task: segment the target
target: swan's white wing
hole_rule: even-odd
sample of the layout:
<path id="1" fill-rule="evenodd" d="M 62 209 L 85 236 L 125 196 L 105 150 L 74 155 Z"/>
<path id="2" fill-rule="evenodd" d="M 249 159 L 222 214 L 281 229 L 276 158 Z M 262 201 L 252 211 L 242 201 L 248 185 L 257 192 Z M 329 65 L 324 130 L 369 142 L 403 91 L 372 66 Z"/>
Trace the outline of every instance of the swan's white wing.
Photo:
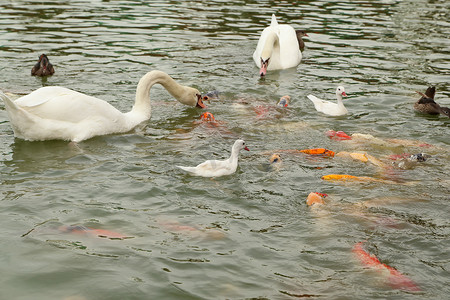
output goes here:
<path id="1" fill-rule="evenodd" d="M 75 123 L 90 120 L 95 122 L 101 120 L 108 120 L 108 122 L 114 122 L 122 117 L 122 113 L 105 101 L 94 97 L 90 96 L 62 87 L 43 87 L 31 93 L 16 100 L 14 103 L 18 106 L 34 116 L 48 120 L 54 120 Z"/>
<path id="2" fill-rule="evenodd" d="M 282 69 L 290 68 L 297 66 L 301 62 L 302 56 L 299 46 L 298 41 L 295 30 L 289 25 L 278 25 L 277 29 L 279 40 L 279 50 L 280 64 Z"/>
<path id="3" fill-rule="evenodd" d="M 331 102 L 320 99 L 312 95 L 308 95 L 307 97 L 313 102 L 316 110 L 325 114 L 333 116 L 338 116 L 347 114 L 348 110 L 344 107 L 341 107 L 336 103 Z"/>
<path id="4" fill-rule="evenodd" d="M 200 164 L 195 167 L 188 167 L 178 166 L 179 168 L 198 176 L 211 177 L 216 177 L 232 173 L 231 167 L 228 163 L 227 164 L 228 160 L 222 161 L 224 160 L 208 160 Z"/>

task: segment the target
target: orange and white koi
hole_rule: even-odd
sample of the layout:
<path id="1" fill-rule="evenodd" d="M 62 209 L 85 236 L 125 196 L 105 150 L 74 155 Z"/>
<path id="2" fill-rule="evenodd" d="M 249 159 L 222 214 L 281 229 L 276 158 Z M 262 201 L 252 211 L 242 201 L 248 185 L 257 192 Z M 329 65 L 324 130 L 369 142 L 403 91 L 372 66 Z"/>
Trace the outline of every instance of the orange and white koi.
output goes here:
<path id="1" fill-rule="evenodd" d="M 324 193 L 311 192 L 308 196 L 306 200 L 306 204 L 309 206 L 316 205 L 320 205 L 325 204 L 324 200 L 328 195 Z"/>
<path id="2" fill-rule="evenodd" d="M 387 271 L 388 276 L 387 279 L 389 285 L 394 288 L 398 289 L 402 289 L 410 291 L 420 291 L 421 289 L 408 277 L 404 275 L 396 269 L 390 266 L 380 262 L 380 261 L 376 256 L 369 253 L 363 248 L 363 242 L 358 242 L 353 246 L 352 251 L 364 266 L 380 270 L 381 271 Z"/>

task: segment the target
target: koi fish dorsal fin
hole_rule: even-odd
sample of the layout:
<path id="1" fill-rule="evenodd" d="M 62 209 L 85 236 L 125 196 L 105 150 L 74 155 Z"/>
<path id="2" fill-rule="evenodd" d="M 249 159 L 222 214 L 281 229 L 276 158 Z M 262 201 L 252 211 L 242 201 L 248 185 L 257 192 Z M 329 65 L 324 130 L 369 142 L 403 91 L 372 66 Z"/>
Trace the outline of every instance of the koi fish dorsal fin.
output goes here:
<path id="1" fill-rule="evenodd" d="M 278 24 L 275 14 L 272 14 L 271 25 L 269 26 L 277 26 Z"/>

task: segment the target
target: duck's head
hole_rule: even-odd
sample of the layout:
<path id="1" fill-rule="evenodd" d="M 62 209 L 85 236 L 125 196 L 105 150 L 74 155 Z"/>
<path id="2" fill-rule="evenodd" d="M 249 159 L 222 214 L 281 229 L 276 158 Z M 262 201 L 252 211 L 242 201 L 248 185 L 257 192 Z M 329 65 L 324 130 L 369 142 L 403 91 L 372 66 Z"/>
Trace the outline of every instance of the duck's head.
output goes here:
<path id="1" fill-rule="evenodd" d="M 305 36 L 308 37 L 309 37 L 307 33 L 303 30 L 296 30 L 296 34 L 298 39 L 300 39 Z"/>
<path id="2" fill-rule="evenodd" d="M 346 95 L 345 90 L 343 86 L 338 86 L 336 90 L 336 95 L 339 97 L 347 97 L 347 93 Z"/>
<path id="3" fill-rule="evenodd" d="M 38 61 L 32 69 L 31 74 L 37 76 L 44 76 L 51 75 L 54 73 L 54 69 L 48 58 L 45 54 L 41 54 Z"/>
<path id="4" fill-rule="evenodd" d="M 440 107 L 440 110 L 441 114 L 442 114 L 450 118 L 450 108 L 444 107 Z"/>
<path id="5" fill-rule="evenodd" d="M 243 149 L 247 151 L 250 151 L 248 147 L 246 145 L 245 141 L 240 139 L 238 140 L 236 140 L 233 146 L 233 148 L 237 150 L 238 151 L 242 150 Z"/>

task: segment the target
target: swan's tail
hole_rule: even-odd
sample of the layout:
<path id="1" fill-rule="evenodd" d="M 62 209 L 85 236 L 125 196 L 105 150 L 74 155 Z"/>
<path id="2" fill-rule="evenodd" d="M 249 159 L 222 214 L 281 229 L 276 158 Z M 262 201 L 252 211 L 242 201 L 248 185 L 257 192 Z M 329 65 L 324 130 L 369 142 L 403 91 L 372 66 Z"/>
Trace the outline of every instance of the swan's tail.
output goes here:
<path id="1" fill-rule="evenodd" d="M 191 167 L 177 166 L 179 168 L 185 171 L 192 173 L 195 171 L 195 167 Z"/>
<path id="2" fill-rule="evenodd" d="M 0 97 L 4 102 L 7 109 L 17 109 L 17 107 L 13 101 L 6 95 L 1 91 L 0 92 Z"/>
<path id="3" fill-rule="evenodd" d="M 269 26 L 277 26 L 278 24 L 275 14 L 272 14 L 271 25 Z"/>
<path id="4" fill-rule="evenodd" d="M 321 111 L 322 110 L 323 100 L 320 99 L 313 95 L 309 95 L 307 96 L 309 100 L 311 100 L 312 103 L 313 101 L 314 106 L 317 111 Z"/>

